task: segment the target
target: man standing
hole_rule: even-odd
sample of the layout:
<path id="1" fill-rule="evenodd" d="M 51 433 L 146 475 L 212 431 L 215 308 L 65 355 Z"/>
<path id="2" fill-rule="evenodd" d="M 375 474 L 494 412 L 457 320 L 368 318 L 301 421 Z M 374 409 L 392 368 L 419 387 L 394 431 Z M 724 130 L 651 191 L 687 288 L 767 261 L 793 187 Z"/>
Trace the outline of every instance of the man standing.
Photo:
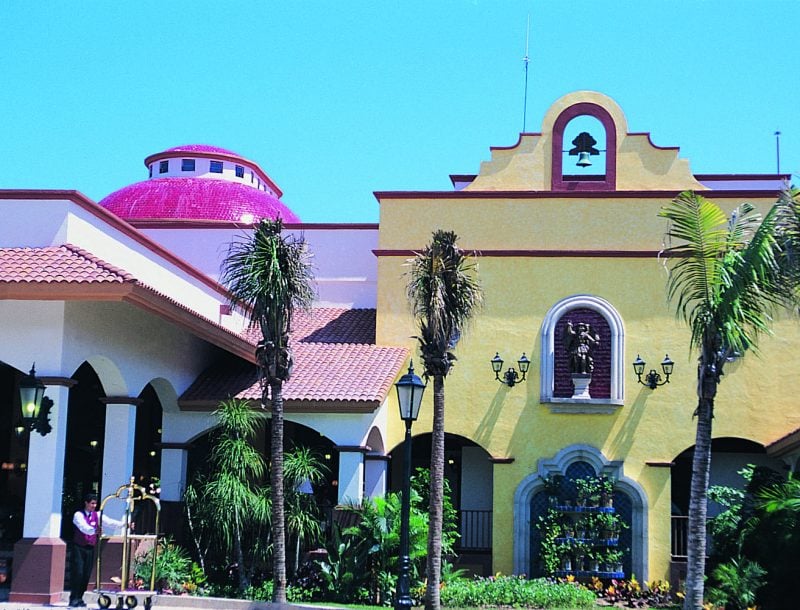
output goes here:
<path id="1" fill-rule="evenodd" d="M 73 517 L 74 533 L 70 566 L 70 574 L 71 586 L 69 607 L 86 607 L 83 596 L 87 588 L 91 573 L 93 564 L 94 551 L 98 541 L 99 519 L 99 515 L 97 511 L 97 495 L 90 493 L 84 496 L 84 508 L 75 512 Z M 102 521 L 104 526 L 122 527 L 125 523 L 103 515 Z"/>

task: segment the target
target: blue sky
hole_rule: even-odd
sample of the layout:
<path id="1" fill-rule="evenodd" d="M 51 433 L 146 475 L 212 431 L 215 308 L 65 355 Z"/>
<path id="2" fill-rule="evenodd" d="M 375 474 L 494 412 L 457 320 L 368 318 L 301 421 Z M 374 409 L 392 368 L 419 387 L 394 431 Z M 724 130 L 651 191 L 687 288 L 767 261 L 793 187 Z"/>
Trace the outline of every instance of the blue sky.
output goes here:
<path id="1" fill-rule="evenodd" d="M 448 174 L 475 173 L 491 147 L 515 144 L 522 126 L 525 31 L 528 13 L 531 20 L 527 130 L 537 131 L 546 108 L 561 95 L 579 89 L 596 89 L 614 98 L 625 112 L 631 131 L 648 131 L 657 146 L 679 146 L 695 173 L 770 173 L 776 171 L 775 130 L 781 129 L 781 171 L 800 174 L 800 104 L 797 92 L 800 53 L 795 34 L 800 18 L 800 3 L 795 0 L 660 1 L 582 0 L 557 1 L 473 0 L 218 2 L 165 0 L 50 2 L 0 1 L 0 106 L 2 113 L 0 188 L 75 188 L 96 201 L 118 188 L 146 178 L 145 156 L 179 144 L 202 143 L 229 148 L 259 163 L 284 192 L 283 200 L 306 222 L 377 222 L 379 211 L 373 190 L 449 190 Z"/>

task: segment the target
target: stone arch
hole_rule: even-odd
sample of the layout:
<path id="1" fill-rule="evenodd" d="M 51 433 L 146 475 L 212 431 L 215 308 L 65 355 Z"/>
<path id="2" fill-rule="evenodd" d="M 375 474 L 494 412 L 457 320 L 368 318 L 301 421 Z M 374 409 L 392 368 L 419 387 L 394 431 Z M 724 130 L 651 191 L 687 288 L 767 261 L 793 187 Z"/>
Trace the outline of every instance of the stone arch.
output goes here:
<path id="1" fill-rule="evenodd" d="M 379 428 L 373 425 L 369 432 L 366 440 L 366 444 L 369 448 L 370 453 L 381 455 L 385 454 L 385 449 L 383 436 Z"/>
<path id="2" fill-rule="evenodd" d="M 92 367 L 92 368 L 99 379 L 106 396 L 128 396 L 128 386 L 124 379 L 118 366 L 108 357 L 99 355 L 95 355 L 85 359 L 85 363 Z"/>
<path id="3" fill-rule="evenodd" d="M 158 377 L 151 380 L 148 384 L 153 389 L 156 394 L 164 412 L 175 413 L 179 413 L 180 409 L 178 405 L 178 395 L 172 383 L 166 379 Z"/>
<path id="4" fill-rule="evenodd" d="M 577 412 L 608 413 L 614 410 L 611 405 L 622 405 L 624 397 L 624 325 L 621 317 L 614 307 L 607 301 L 594 295 L 579 294 L 567 297 L 556 303 L 547 313 L 542 324 L 540 391 L 540 401 L 554 405 L 561 403 L 564 407 L 550 406 L 553 412 Z M 554 396 L 555 382 L 555 334 L 556 326 L 561 318 L 574 309 L 588 309 L 600 314 L 609 327 L 611 350 L 610 359 L 609 398 L 574 399 L 570 398 L 558 398 Z"/>
<path id="5" fill-rule="evenodd" d="M 544 478 L 551 474 L 564 474 L 570 465 L 577 462 L 585 462 L 592 466 L 598 475 L 604 475 L 615 479 L 615 490 L 627 495 L 632 504 L 631 525 L 631 559 L 632 571 L 642 580 L 648 579 L 648 528 L 647 524 L 648 502 L 643 488 L 635 481 L 625 476 L 622 461 L 609 461 L 598 448 L 584 444 L 575 444 L 561 450 L 552 458 L 539 460 L 536 472 L 525 477 L 517 487 L 514 496 L 514 532 L 513 569 L 515 574 L 526 574 L 531 564 L 531 553 L 530 544 L 532 528 L 530 507 L 535 495 L 544 490 Z"/>

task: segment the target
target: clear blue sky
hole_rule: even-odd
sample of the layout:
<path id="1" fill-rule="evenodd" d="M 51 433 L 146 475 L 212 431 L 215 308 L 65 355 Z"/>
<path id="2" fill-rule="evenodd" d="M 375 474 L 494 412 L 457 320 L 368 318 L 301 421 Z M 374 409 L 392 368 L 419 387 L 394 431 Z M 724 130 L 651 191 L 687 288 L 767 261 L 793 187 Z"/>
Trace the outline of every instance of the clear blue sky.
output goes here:
<path id="1" fill-rule="evenodd" d="M 627 115 L 630 131 L 649 131 L 657 146 L 679 146 L 695 173 L 772 173 L 776 168 L 774 131 L 781 130 L 781 170 L 800 174 L 800 99 L 798 95 L 800 1 L 497 0 L 329 1 L 300 0 L 232 2 L 141 0 L 135 2 L 7 0 L 0 2 L 0 107 L 2 114 L 0 188 L 75 188 L 96 201 L 120 187 L 146 178 L 145 156 L 179 144 L 202 143 L 229 148 L 259 163 L 284 191 L 283 200 L 306 222 L 377 222 L 379 209 L 373 190 L 448 190 L 450 173 L 476 173 L 490 146 L 513 145 L 522 129 L 524 45 L 527 15 L 531 18 L 527 131 L 538 131 L 544 110 L 561 95 L 579 89 L 599 90 L 615 99 Z"/>

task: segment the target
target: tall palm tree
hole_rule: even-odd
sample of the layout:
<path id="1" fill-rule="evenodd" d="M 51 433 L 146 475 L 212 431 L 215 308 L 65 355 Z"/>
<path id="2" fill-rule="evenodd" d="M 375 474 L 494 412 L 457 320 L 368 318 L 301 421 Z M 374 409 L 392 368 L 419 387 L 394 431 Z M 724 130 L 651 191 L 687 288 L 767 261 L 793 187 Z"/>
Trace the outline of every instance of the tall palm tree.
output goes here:
<path id="1" fill-rule="evenodd" d="M 293 360 L 288 338 L 295 308 L 310 308 L 314 295 L 312 285 L 313 277 L 308 253 L 304 241 L 290 236 L 282 236 L 282 221 L 278 219 L 260 221 L 252 235 L 232 243 L 222 266 L 222 283 L 228 287 L 232 304 L 244 310 L 252 325 L 260 327 L 262 338 L 255 351 L 262 383 L 262 406 L 271 405 L 270 481 L 272 498 L 272 528 L 274 575 L 273 601 L 284 603 L 286 599 L 286 553 L 283 460 L 283 409 L 282 386 L 291 376 Z"/>
<path id="2" fill-rule="evenodd" d="M 776 238 L 776 218 L 779 206 L 774 206 L 762 220 L 749 203 L 739 206 L 729 218 L 719 206 L 692 192 L 684 192 L 661 210 L 659 215 L 670 220 L 666 236 L 679 242 L 666 250 L 669 262 L 668 299 L 676 303 L 676 314 L 687 323 L 691 331 L 691 346 L 699 351 L 697 378 L 698 404 L 695 413 L 697 424 L 690 493 L 687 574 L 684 610 L 699 610 L 703 605 L 706 546 L 706 515 L 711 456 L 712 425 L 715 397 L 726 363 L 735 356 L 743 356 L 748 349 L 754 350 L 759 335 L 770 331 L 772 312 L 784 304 L 788 295 L 787 283 L 778 263 L 780 252 Z"/>
<path id="3" fill-rule="evenodd" d="M 407 293 L 420 334 L 419 338 L 425 377 L 433 379 L 433 413 L 430 484 L 430 521 L 428 543 L 426 605 L 427 610 L 440 610 L 439 586 L 441 577 L 442 527 L 444 466 L 444 420 L 445 404 L 444 381 L 456 357 L 449 351 L 454 348 L 465 326 L 482 302 L 482 292 L 476 277 L 476 267 L 458 247 L 456 233 L 437 229 L 433 234 L 431 243 L 411 260 Z"/>

